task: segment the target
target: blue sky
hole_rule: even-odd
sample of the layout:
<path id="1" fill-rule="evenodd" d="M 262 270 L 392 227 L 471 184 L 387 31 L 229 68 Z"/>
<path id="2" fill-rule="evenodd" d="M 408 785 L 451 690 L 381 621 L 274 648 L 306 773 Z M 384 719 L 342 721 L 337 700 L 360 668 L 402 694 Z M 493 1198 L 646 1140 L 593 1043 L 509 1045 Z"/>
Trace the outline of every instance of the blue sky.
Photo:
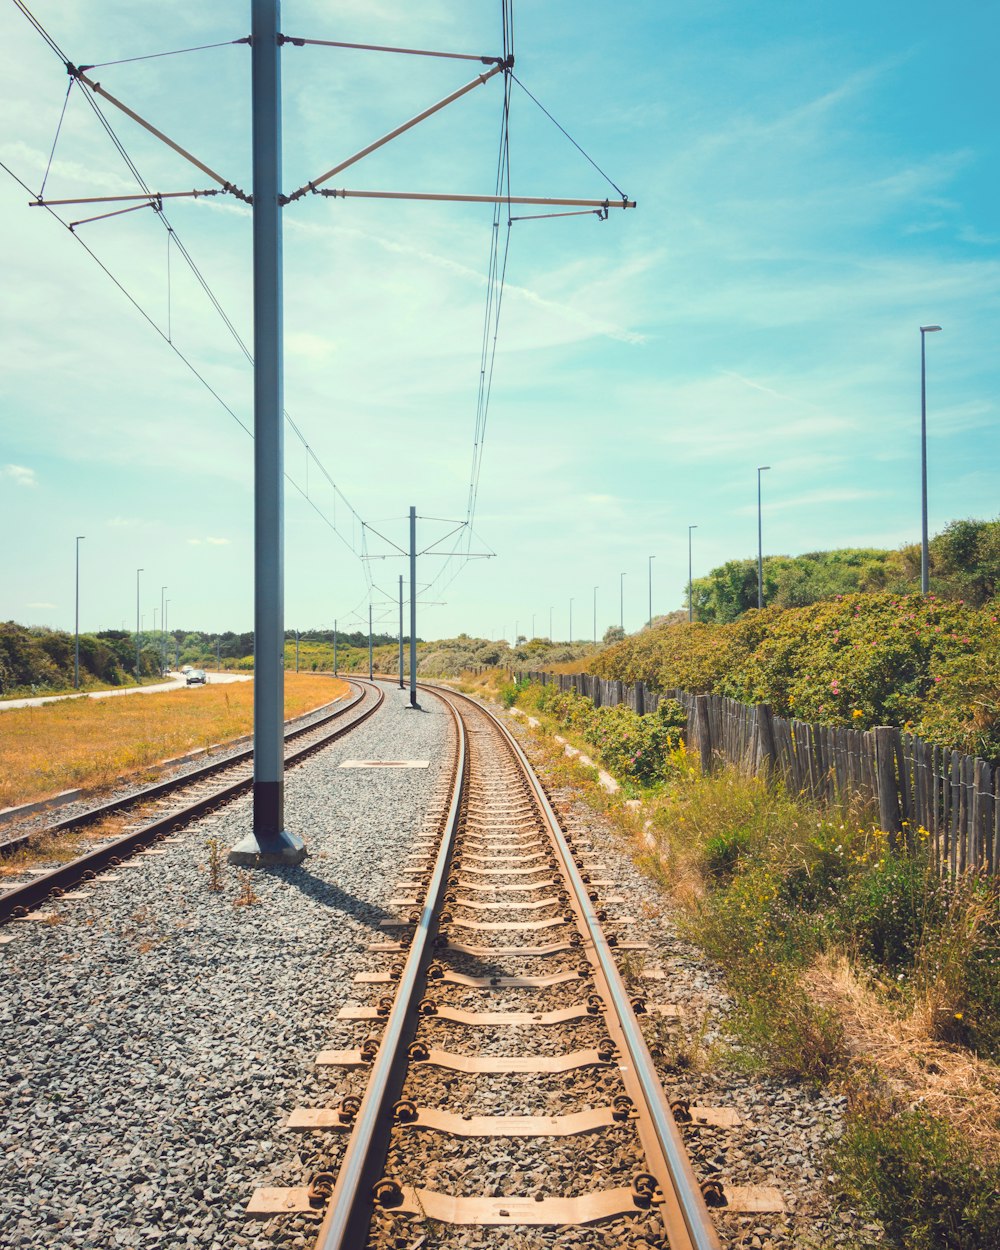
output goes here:
<path id="1" fill-rule="evenodd" d="M 694 573 L 756 551 L 756 466 L 764 464 L 764 551 L 790 554 L 847 545 L 895 546 L 919 539 L 919 325 L 943 325 L 928 341 L 929 512 L 932 533 L 958 517 L 1000 514 L 998 139 L 995 65 L 1000 6 L 827 2 L 594 4 L 587 0 L 514 0 L 516 75 L 638 206 L 637 211 L 513 225 L 472 548 L 497 553 L 438 579 L 419 618 L 421 635 L 528 633 L 566 635 L 571 597 L 576 637 L 590 635 L 597 584 L 599 631 L 618 620 L 621 572 L 627 629 L 646 620 L 650 554 L 654 613 L 680 606 L 687 574 L 688 525 L 694 525 Z M 134 626 L 137 567 L 147 630 L 166 584 L 171 626 L 246 630 L 252 622 L 252 440 L 67 232 L 0 170 L 3 297 L 0 303 L 0 618 L 72 628 L 75 534 L 81 543 L 81 627 Z M 351 512 L 332 497 L 321 462 L 359 517 L 402 547 L 408 506 L 419 510 L 422 547 L 466 515 L 492 216 L 489 207 L 307 198 L 285 209 L 286 406 L 312 453 L 287 430 L 286 469 L 296 483 L 286 494 L 286 624 L 308 629 L 367 616 L 368 583 Z M 472 78 L 478 65 L 308 47 L 283 52 L 285 189 L 300 185 Z M 251 370 L 177 252 L 160 221 L 146 209 L 78 228 L 82 237 L 160 328 L 173 342 L 241 421 L 252 424 Z M 233 182 L 249 189 L 249 51 L 241 44 L 92 71 L 105 87 Z M 495 176 L 502 92 L 496 79 L 333 181 L 337 187 L 491 193 Z M 92 64 L 243 37 L 249 30 L 249 4 L 137 6 L 117 0 L 36 0 L 31 9 L 74 62 Z M 500 3 L 284 0 L 282 28 L 288 35 L 499 54 Z M 1 98 L 0 159 L 36 191 L 43 177 L 69 79 L 10 0 L 0 10 L 7 65 Z M 251 342 L 249 211 L 222 197 L 169 203 L 166 216 L 245 341 Z M 614 191 L 516 86 L 509 130 L 513 194 L 599 198 Z M 46 197 L 128 194 L 136 187 L 75 87 L 46 184 Z M 150 187 L 164 192 L 211 185 L 201 174 L 113 110 L 105 112 Z M 369 561 L 377 615 L 393 629 L 399 559 Z M 444 562 L 427 556 L 418 577 L 428 583 Z M 106 210 L 66 209 L 66 221 Z M 371 533 L 369 554 L 388 549 Z"/>

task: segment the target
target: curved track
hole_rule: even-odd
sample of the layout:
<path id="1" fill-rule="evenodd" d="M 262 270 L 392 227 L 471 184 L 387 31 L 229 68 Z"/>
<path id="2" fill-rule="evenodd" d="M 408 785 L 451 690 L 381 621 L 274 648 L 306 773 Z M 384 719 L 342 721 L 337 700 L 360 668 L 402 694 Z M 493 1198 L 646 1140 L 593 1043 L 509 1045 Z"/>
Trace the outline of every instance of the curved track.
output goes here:
<path id="1" fill-rule="evenodd" d="M 259 1191 L 249 1209 L 258 1213 L 326 1208 L 316 1250 L 408 1245 L 461 1246 L 473 1225 L 495 1245 L 594 1246 L 669 1245 L 672 1250 L 719 1250 L 706 1202 L 725 1200 L 715 1190 L 698 1186 L 635 1014 L 670 1011 L 628 996 L 612 951 L 643 944 L 626 942 L 607 913 L 615 906 L 588 844 L 565 835 L 521 748 L 501 723 L 479 704 L 451 691 L 421 687 L 449 705 L 456 724 L 453 794 L 438 837 L 416 848 L 397 906 L 404 940 L 375 946 L 397 956 L 396 967 L 357 978 L 374 989 L 375 1003 L 345 1008 L 340 1016 L 382 1028 L 360 1051 L 324 1052 L 321 1063 L 372 1066 L 364 1099 L 292 1113 L 289 1128 L 352 1130 L 337 1176 L 317 1174 L 308 1190 Z"/>

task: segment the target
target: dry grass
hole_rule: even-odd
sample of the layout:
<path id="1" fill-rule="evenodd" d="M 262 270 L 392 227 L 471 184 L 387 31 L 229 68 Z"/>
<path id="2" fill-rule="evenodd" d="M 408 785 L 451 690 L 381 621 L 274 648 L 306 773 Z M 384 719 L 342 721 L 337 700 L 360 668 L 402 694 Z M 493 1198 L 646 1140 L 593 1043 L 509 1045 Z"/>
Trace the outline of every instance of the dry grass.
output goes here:
<path id="1" fill-rule="evenodd" d="M 0 723 L 0 808 L 37 800 L 73 787 L 99 788 L 156 763 L 252 732 L 253 682 L 242 682 L 96 700 L 80 699 L 2 712 Z M 285 673 L 285 715 L 291 719 L 346 693 L 345 683 L 320 675 Z"/>
<path id="2" fill-rule="evenodd" d="M 957 1128 L 976 1148 L 983 1161 L 1000 1162 L 1000 1067 L 986 1060 L 980 1060 L 967 1049 L 934 1040 L 924 1004 L 919 1003 L 907 1014 L 901 1014 L 877 989 L 867 984 L 843 956 L 821 957 L 807 973 L 804 980 L 812 998 L 835 1011 L 844 1031 L 844 1040 L 852 1058 L 866 1068 L 874 1067 L 900 1105 L 921 1108 Z"/>

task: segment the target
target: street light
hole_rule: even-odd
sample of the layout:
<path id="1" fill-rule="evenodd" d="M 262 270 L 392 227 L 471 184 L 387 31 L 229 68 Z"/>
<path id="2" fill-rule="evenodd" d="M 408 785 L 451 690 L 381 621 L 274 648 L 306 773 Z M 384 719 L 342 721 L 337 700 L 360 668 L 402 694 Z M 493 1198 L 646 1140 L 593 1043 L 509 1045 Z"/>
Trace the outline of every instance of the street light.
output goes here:
<path id="1" fill-rule="evenodd" d="M 572 618 L 574 598 L 572 596 L 569 600 L 569 639 L 570 645 L 572 645 L 573 637 L 573 633 Z"/>
<path id="2" fill-rule="evenodd" d="M 79 542 L 85 539 L 85 536 L 76 536 L 76 553 L 75 604 L 75 639 L 74 662 L 74 688 L 79 689 Z"/>
<path id="3" fill-rule="evenodd" d="M 927 594 L 929 589 L 927 474 L 926 420 L 926 380 L 925 357 L 925 335 L 929 332 L 937 332 L 943 328 L 938 325 L 920 326 L 921 342 L 921 499 L 922 521 L 921 556 L 921 593 Z"/>
<path id="4" fill-rule="evenodd" d="M 160 657 L 161 677 L 165 667 L 166 624 L 165 607 L 165 601 L 164 597 L 167 586 L 161 586 L 161 593 L 160 630 Z"/>
<path id="5" fill-rule="evenodd" d="M 597 643 L 597 593 L 600 586 L 595 586 L 593 589 L 593 633 L 595 647 Z"/>
<path id="6" fill-rule="evenodd" d="M 656 558 L 654 554 L 648 557 L 648 562 L 649 612 L 648 624 L 651 629 L 652 621 L 652 560 Z"/>
<path id="7" fill-rule="evenodd" d="M 771 466 L 757 466 L 758 508 L 758 609 L 762 609 L 764 605 L 763 588 L 762 543 L 761 491 L 761 472 L 770 470 Z"/>
<path id="8" fill-rule="evenodd" d="M 692 532 L 694 528 L 698 528 L 697 524 L 688 526 L 689 534 L 689 584 L 688 588 L 689 592 L 689 622 L 693 621 L 693 587 L 692 564 Z"/>
<path id="9" fill-rule="evenodd" d="M 620 575 L 620 628 L 624 634 L 623 605 L 623 579 L 626 574 L 623 571 Z"/>
<path id="10" fill-rule="evenodd" d="M 549 631 L 548 638 L 550 643 L 553 641 L 553 607 L 550 605 L 549 612 Z"/>
<path id="11" fill-rule="evenodd" d="M 140 568 L 136 572 L 136 679 L 138 684 L 140 678 L 140 575 L 144 570 Z"/>

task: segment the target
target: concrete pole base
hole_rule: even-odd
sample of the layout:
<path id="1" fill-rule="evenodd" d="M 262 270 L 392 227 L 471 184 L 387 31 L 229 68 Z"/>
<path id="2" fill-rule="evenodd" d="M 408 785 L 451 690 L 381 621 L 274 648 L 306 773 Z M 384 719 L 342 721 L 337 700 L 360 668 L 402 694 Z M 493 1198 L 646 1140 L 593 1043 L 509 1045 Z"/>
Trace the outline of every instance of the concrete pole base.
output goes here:
<path id="1" fill-rule="evenodd" d="M 293 866 L 300 864 L 309 853 L 301 836 L 286 831 L 262 841 L 253 833 L 249 834 L 231 849 L 228 856 L 228 863 L 242 867 Z"/>

